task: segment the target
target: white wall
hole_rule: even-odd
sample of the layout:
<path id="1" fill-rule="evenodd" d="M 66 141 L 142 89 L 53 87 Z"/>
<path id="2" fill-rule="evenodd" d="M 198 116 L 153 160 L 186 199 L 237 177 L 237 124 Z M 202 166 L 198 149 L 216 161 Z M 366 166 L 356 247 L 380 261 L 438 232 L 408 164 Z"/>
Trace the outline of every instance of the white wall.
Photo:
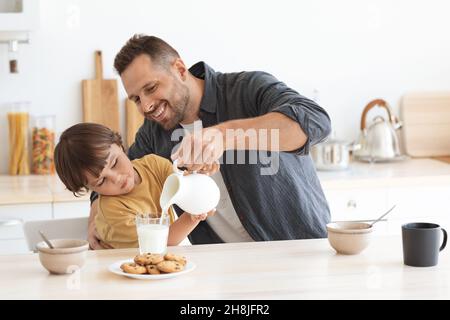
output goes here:
<path id="1" fill-rule="evenodd" d="M 40 0 L 40 28 L 32 34 L 32 44 L 20 46 L 19 74 L 10 74 L 8 70 L 7 45 L 0 45 L 0 126 L 0 173 L 7 173 L 7 135 L 5 115 L 5 103 L 18 100 L 32 101 L 32 114 L 56 113 L 58 134 L 67 127 L 81 120 L 81 79 L 93 78 L 93 51 L 99 49 L 103 51 L 105 78 L 117 78 L 112 66 L 114 55 L 133 33 L 145 33 L 159 36 L 174 46 L 189 66 L 202 59 L 218 71 L 264 70 L 270 72 L 304 95 L 312 97 L 315 87 L 319 92 L 319 102 L 328 110 L 338 137 L 350 140 L 356 139 L 361 111 L 367 102 L 376 97 L 385 98 L 397 111 L 400 97 L 406 92 L 414 90 L 449 90 L 450 86 L 449 2 L 444 0 L 407 1 L 367 0 L 311 0 L 307 1 L 281 0 L 232 0 L 222 1 L 200 0 L 174 0 L 156 1 L 134 0 Z M 120 84 L 120 95 L 122 104 L 126 94 Z"/>

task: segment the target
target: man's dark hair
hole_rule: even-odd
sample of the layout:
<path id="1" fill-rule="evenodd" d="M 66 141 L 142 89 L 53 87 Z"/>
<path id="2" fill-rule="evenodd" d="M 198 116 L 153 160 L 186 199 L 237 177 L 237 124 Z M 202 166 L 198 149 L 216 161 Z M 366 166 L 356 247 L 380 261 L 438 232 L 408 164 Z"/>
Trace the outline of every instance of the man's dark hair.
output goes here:
<path id="1" fill-rule="evenodd" d="M 115 143 L 123 149 L 122 140 L 120 135 L 107 127 L 99 124 L 91 123 L 79 123 L 65 130 L 62 134 L 54 152 L 55 166 L 57 174 L 68 190 L 72 191 L 75 196 L 80 196 L 88 191 L 86 173 L 87 171 L 94 176 L 99 177 L 106 164 L 110 148 Z"/>
<path id="2" fill-rule="evenodd" d="M 130 38 L 115 57 L 114 66 L 120 76 L 124 71 L 132 62 L 135 58 L 143 54 L 147 54 L 153 62 L 162 67 L 167 68 L 174 59 L 180 57 L 176 50 L 163 40 L 154 36 L 150 36 L 139 34 L 137 34 Z"/>

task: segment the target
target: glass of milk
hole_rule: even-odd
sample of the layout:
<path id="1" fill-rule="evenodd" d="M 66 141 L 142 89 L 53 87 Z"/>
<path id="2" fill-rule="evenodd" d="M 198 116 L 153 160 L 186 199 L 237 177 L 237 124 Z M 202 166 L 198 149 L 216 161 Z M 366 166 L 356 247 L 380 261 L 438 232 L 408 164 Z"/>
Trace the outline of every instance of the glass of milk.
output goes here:
<path id="1" fill-rule="evenodd" d="M 155 218 L 155 215 L 147 214 L 137 214 L 136 217 L 136 226 L 137 230 L 140 254 L 149 253 L 161 254 L 165 254 L 167 250 L 167 245 L 169 229 L 169 219 L 167 215 L 163 215 L 163 216 L 159 218 Z"/>

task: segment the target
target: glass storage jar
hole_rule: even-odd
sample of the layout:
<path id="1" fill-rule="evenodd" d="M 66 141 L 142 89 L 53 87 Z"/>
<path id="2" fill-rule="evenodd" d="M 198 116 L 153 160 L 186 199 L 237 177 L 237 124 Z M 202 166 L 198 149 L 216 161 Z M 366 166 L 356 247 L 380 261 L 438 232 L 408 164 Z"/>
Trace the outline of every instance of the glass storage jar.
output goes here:
<path id="1" fill-rule="evenodd" d="M 30 173 L 29 152 L 29 102 L 17 102 L 12 104 L 7 113 L 9 136 L 9 175 L 26 175 Z"/>
<path id="2" fill-rule="evenodd" d="M 55 116 L 51 115 L 33 116 L 32 133 L 32 174 L 51 174 L 55 173 L 54 162 L 55 128 Z"/>

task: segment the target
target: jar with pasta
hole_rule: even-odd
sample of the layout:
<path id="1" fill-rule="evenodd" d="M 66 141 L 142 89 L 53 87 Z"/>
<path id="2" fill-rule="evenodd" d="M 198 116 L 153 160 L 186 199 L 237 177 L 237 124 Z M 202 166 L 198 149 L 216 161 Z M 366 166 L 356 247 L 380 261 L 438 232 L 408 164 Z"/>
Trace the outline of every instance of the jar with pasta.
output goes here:
<path id="1" fill-rule="evenodd" d="M 33 118 L 32 133 L 32 174 L 52 174 L 55 172 L 54 163 L 55 125 L 55 117 L 50 115 L 43 116 L 36 116 Z"/>
<path id="2" fill-rule="evenodd" d="M 30 173 L 29 152 L 29 102 L 18 102 L 11 105 L 11 107 L 7 114 L 9 137 L 9 175 L 26 175 Z"/>

